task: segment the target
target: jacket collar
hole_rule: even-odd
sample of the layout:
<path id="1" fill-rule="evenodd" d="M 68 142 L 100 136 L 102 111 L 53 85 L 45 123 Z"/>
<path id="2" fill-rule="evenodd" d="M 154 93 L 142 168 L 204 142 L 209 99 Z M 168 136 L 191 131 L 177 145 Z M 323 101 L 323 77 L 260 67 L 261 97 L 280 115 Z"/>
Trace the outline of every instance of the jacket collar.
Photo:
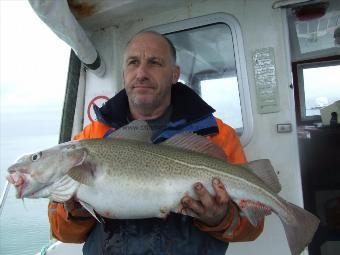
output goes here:
<path id="1" fill-rule="evenodd" d="M 172 86 L 171 95 L 172 114 L 170 119 L 172 123 L 190 123 L 195 122 L 208 116 L 212 114 L 215 110 L 210 106 L 203 100 L 191 89 L 187 86 L 183 84 L 178 82 Z M 101 108 L 94 106 L 94 109 L 97 116 L 98 121 L 99 121 L 114 128 L 118 128 L 129 123 L 128 118 L 129 112 L 127 95 L 125 89 L 123 89 L 117 94 L 105 103 Z"/>

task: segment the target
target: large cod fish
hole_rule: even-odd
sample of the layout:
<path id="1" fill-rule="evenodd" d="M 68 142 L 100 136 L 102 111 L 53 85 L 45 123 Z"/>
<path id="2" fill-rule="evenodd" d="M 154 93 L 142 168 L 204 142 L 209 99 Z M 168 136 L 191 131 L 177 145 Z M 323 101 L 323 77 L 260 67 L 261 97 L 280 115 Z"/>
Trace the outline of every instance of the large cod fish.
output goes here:
<path id="1" fill-rule="evenodd" d="M 226 162 L 223 151 L 212 142 L 203 137 L 187 133 L 177 135 L 158 145 L 150 143 L 151 131 L 146 122 L 142 121 L 133 121 L 128 125 L 114 132 L 109 139 L 93 139 L 68 142 L 34 154 L 22 156 L 16 163 L 9 167 L 7 179 L 16 186 L 17 198 L 39 198 L 46 197 L 58 202 L 64 202 L 74 196 L 88 210 L 94 215 L 98 214 L 107 218 L 126 219 L 165 217 L 170 212 L 181 213 L 181 199 L 186 194 L 196 197 L 192 187 L 194 183 L 199 182 L 206 186 L 209 191 L 214 194 L 211 182 L 214 177 L 219 178 L 224 184 L 231 198 L 254 226 L 264 217 L 271 212 L 276 213 L 283 223 L 291 253 L 297 255 L 301 253 L 311 240 L 319 224 L 318 218 L 301 208 L 286 201 L 277 194 L 281 188 L 276 175 L 268 160 L 262 160 L 254 161 L 244 165 L 231 165 Z"/>

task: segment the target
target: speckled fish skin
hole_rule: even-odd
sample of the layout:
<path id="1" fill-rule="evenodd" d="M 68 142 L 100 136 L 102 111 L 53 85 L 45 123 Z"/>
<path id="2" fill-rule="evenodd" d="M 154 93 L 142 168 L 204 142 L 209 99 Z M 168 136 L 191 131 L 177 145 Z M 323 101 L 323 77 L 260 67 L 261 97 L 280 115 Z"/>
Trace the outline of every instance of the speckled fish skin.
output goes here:
<path id="1" fill-rule="evenodd" d="M 96 213 L 108 218 L 129 219 L 157 217 L 165 217 L 170 211 L 177 212 L 181 211 L 180 200 L 186 193 L 195 198 L 192 187 L 195 182 L 202 182 L 213 195 L 214 192 L 211 185 L 212 178 L 217 177 L 224 183 L 231 198 L 240 205 L 240 201 L 254 201 L 264 205 L 279 216 L 284 226 L 292 254 L 296 255 L 300 253 L 311 240 L 318 224 L 318 220 L 315 216 L 300 208 L 285 201 L 258 177 L 245 167 L 238 165 L 232 165 L 222 160 L 195 152 L 172 147 L 167 145 L 155 145 L 133 140 L 111 138 L 113 139 L 95 139 L 75 141 L 59 145 L 41 153 L 41 158 L 35 162 L 29 162 L 30 156 L 26 156 L 8 169 L 11 175 L 28 175 L 31 181 L 24 187 L 35 186 L 26 193 L 22 187 L 20 191 L 21 197 L 57 197 L 59 201 L 64 201 L 74 195 L 78 199 L 93 207 Z M 58 188 L 63 191 L 63 196 L 55 194 L 56 184 L 62 179 L 69 184 L 69 188 Z M 34 163 L 40 168 L 34 168 Z M 63 164 L 58 168 L 58 164 Z"/>
<path id="2" fill-rule="evenodd" d="M 128 140 L 101 140 L 91 139 L 78 142 L 88 150 L 88 160 L 92 162 L 92 167 L 105 170 L 97 170 L 93 183 L 88 183 L 96 189 L 102 189 L 112 196 L 116 194 L 119 202 L 112 204 L 112 211 L 115 211 L 115 217 L 119 218 L 123 217 L 128 218 L 159 217 L 160 208 L 166 207 L 170 210 L 177 207 L 181 198 L 187 193 L 192 196 L 196 196 L 192 190 L 192 185 L 199 180 L 213 193 L 211 182 L 212 178 L 217 177 L 223 181 L 232 197 L 238 197 L 252 199 L 259 201 L 259 196 L 264 197 L 260 201 L 266 204 L 281 205 L 275 194 L 256 176 L 246 169 L 240 166 L 231 165 L 220 160 L 204 155 L 189 151 L 185 151 L 167 146 L 152 145 Z M 120 203 L 124 204 L 133 198 L 134 204 L 127 207 L 121 206 L 121 212 L 114 206 Z M 81 199 L 84 192 L 81 186 L 77 195 Z M 100 202 L 94 196 L 90 204 Z M 144 213 L 140 211 L 145 207 L 149 208 Z M 140 200 L 142 204 L 134 203 Z"/>

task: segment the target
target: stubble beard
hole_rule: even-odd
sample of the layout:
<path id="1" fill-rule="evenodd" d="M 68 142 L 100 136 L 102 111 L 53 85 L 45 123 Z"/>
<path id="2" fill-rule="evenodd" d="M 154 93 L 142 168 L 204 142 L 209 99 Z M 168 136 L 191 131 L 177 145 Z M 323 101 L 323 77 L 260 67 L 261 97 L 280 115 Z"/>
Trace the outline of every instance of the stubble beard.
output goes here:
<path id="1" fill-rule="evenodd" d="M 143 113 L 143 115 L 149 116 L 153 115 L 156 111 L 160 110 L 165 102 L 170 101 L 167 97 L 168 94 L 170 98 L 171 92 L 169 91 L 164 91 L 163 93 L 159 94 L 152 94 L 154 95 L 149 94 L 147 95 L 135 94 L 131 92 L 129 94 L 131 95 L 128 95 L 130 108 L 137 109 L 139 113 Z M 168 105 L 168 103 L 167 102 L 165 108 L 166 109 Z"/>

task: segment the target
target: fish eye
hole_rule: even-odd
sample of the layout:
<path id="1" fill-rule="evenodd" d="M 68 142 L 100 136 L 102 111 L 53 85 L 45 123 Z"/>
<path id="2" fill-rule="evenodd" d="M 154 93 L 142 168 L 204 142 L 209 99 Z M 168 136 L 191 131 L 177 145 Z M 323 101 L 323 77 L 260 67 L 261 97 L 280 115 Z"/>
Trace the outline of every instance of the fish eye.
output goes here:
<path id="1" fill-rule="evenodd" d="M 40 152 L 33 154 L 31 157 L 31 159 L 33 162 L 38 160 L 42 155 L 42 152 Z"/>

